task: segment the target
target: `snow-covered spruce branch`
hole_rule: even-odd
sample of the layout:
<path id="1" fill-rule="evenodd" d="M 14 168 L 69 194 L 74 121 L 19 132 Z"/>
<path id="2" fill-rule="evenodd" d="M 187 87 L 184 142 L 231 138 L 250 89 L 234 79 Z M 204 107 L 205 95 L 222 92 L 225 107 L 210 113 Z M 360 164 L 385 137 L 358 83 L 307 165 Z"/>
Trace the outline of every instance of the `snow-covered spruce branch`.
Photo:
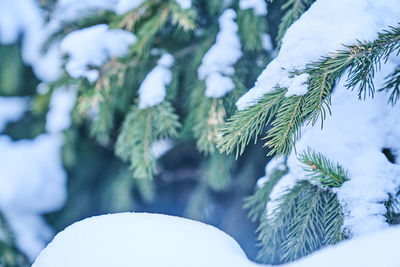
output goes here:
<path id="1" fill-rule="evenodd" d="M 146 1 L 139 7 L 131 11 L 121 18 L 119 22 L 117 20 L 116 24 L 128 30 L 136 30 L 136 35 L 138 39 L 137 43 L 132 48 L 132 53 L 140 57 L 148 57 L 150 49 L 153 45 L 154 39 L 159 32 L 166 26 L 168 22 L 171 22 L 173 26 L 186 32 L 190 32 L 196 28 L 196 23 L 195 21 L 196 17 L 193 9 L 184 9 L 174 0 L 170 0 L 166 1 Z M 140 23 L 140 27 L 135 26 Z"/>
<path id="2" fill-rule="evenodd" d="M 256 142 L 258 136 L 263 132 L 266 125 L 271 122 L 277 111 L 277 110 L 284 100 L 286 91 L 285 89 L 281 88 L 268 94 L 257 104 L 252 106 L 247 109 L 237 111 L 232 117 L 228 119 L 228 122 L 221 127 L 221 132 L 223 135 L 218 144 L 218 146 L 222 152 L 231 153 L 236 149 L 236 156 L 241 155 L 244 151 L 246 147 L 254 136 Z"/>
<path id="3" fill-rule="evenodd" d="M 385 91 L 385 92 L 390 94 L 389 101 L 392 105 L 395 105 L 400 98 L 400 66 L 397 66 L 393 72 L 387 77 L 387 81 L 384 87 L 385 88 L 380 89 L 380 91 Z"/>
<path id="4" fill-rule="evenodd" d="M 357 88 L 359 97 L 365 97 L 367 93 L 373 96 L 375 91 L 373 80 L 375 72 L 379 71 L 380 65 L 385 63 L 390 55 L 398 53 L 400 48 L 400 28 L 392 27 L 390 30 L 380 33 L 378 38 L 372 42 L 359 42 L 355 45 L 345 46 L 346 49 L 333 53 L 328 57 L 323 57 L 319 61 L 308 64 L 304 70 L 293 73 L 296 79 L 303 80 L 308 83 L 308 91 L 302 95 L 295 95 L 283 98 L 276 107 L 274 97 L 285 88 L 265 94 L 261 101 L 247 109 L 238 111 L 221 130 L 223 136 L 218 145 L 222 152 L 231 153 L 236 147 L 240 155 L 244 150 L 243 146 L 247 145 L 251 138 L 260 135 L 264 125 L 270 122 L 273 127 L 267 132 L 265 145 L 271 149 L 269 155 L 289 154 L 295 142 L 300 134 L 299 129 L 306 122 L 314 124 L 320 119 L 321 125 L 330 111 L 330 93 L 336 82 L 344 72 L 348 71 L 346 88 L 351 89 Z M 398 78 L 398 72 L 394 71 L 386 84 L 388 87 L 380 90 L 392 91 L 391 96 L 391 102 L 395 103 L 399 97 L 397 84 Z M 276 113 L 259 115 L 259 111 L 271 105 L 276 108 Z M 241 128 L 247 131 L 243 139 Z M 249 120 L 241 120 L 245 114 Z M 256 127 L 247 127 L 255 124 Z M 302 76 L 306 77 L 305 81 Z"/>
<path id="5" fill-rule="evenodd" d="M 158 140 L 171 137 L 176 137 L 180 124 L 172 106 L 169 102 L 165 101 L 164 102 L 153 107 L 142 109 L 136 107 L 132 107 L 123 124 L 122 129 L 116 144 L 116 154 L 124 160 L 130 162 L 134 178 L 151 179 L 156 171 L 156 158 L 153 154 L 152 149 L 152 145 Z"/>
<path id="6" fill-rule="evenodd" d="M 289 0 L 281 6 L 281 9 L 285 11 L 285 13 L 283 16 L 279 25 L 278 32 L 276 39 L 278 47 L 278 50 L 281 44 L 283 38 L 287 30 L 293 23 L 295 21 L 306 11 L 315 0 Z"/>
<path id="7" fill-rule="evenodd" d="M 310 174 L 300 182 L 270 203 L 270 195 L 279 180 L 287 173 L 287 169 L 282 162 L 273 169 L 269 170 L 270 174 L 266 177 L 267 181 L 262 184 L 252 196 L 247 198 L 245 206 L 249 211 L 250 218 L 259 222 L 258 230 L 261 249 L 258 256 L 260 260 L 276 264 L 294 260 L 306 255 L 324 246 L 336 243 L 343 239 L 343 212 L 336 195 L 329 187 L 339 187 L 347 179 L 346 174 L 341 166 L 333 163 L 321 154 L 308 150 L 298 157 L 304 164 L 304 169 Z"/>
<path id="8" fill-rule="evenodd" d="M 345 182 L 349 180 L 347 171 L 338 163 L 335 164 L 321 154 L 316 152 L 311 149 L 302 152 L 299 156 L 299 161 L 306 165 L 305 171 L 308 172 L 309 178 L 314 181 L 324 186 L 331 187 L 339 187 Z"/>
<path id="9" fill-rule="evenodd" d="M 255 14 L 253 10 L 248 9 L 242 10 L 242 9 L 238 11 L 238 19 L 237 17 L 238 22 L 239 30 L 241 38 L 243 45 L 243 49 L 247 51 L 258 51 L 262 49 L 262 44 L 263 40 L 262 39 L 266 31 L 268 30 L 267 27 L 268 24 L 265 23 L 265 18 L 266 12 L 259 15 Z"/>

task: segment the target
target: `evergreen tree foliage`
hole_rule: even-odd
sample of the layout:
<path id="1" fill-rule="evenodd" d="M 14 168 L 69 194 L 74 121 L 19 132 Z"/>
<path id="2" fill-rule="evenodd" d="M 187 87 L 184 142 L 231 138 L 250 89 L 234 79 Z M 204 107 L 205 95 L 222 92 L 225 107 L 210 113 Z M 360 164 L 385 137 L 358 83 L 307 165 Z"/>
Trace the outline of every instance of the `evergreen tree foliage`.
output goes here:
<path id="1" fill-rule="evenodd" d="M 324 127 L 324 121 L 331 113 L 331 94 L 339 79 L 346 79 L 346 89 L 357 91 L 360 101 L 379 93 L 386 93 L 389 97 L 389 104 L 395 106 L 400 98 L 400 66 L 395 67 L 387 77 L 383 88 L 376 88 L 372 79 L 389 58 L 400 53 L 400 26 L 396 25 L 379 33 L 374 41 L 358 41 L 353 44 L 344 44 L 344 48 L 290 73 L 294 77 L 304 74 L 308 75 L 307 92 L 302 95 L 285 96 L 289 89 L 278 85 L 248 108 L 237 110 L 235 103 L 255 82 L 258 76 L 277 52 L 288 29 L 316 0 L 275 1 L 267 15 L 257 15 L 253 9 L 241 9 L 238 1 L 220 1 L 192 0 L 192 7 L 185 9 L 176 0 L 147 0 L 125 13 L 119 14 L 109 10 L 97 10 L 72 21 L 64 21 L 59 30 L 53 33 L 43 45 L 44 52 L 72 32 L 102 24 L 134 34 L 137 40 L 123 57 L 112 57 L 104 64 L 87 66 L 88 70 L 99 71 L 99 78 L 94 81 L 81 77 L 74 77 L 67 69 L 69 54 L 63 58 L 63 73 L 59 79 L 45 85 L 46 91 L 37 89 L 39 82 L 31 68 L 25 65 L 21 56 L 21 44 L 0 45 L 0 94 L 4 96 L 30 96 L 30 107 L 21 121 L 9 123 L 3 132 L 16 140 L 33 138 L 45 132 L 46 117 L 52 96 L 58 88 L 77 88 L 77 101 L 71 115 L 73 122 L 70 128 L 64 131 L 63 163 L 68 175 L 68 200 L 62 210 L 45 215 L 46 221 L 58 231 L 77 220 L 97 214 L 127 211 L 147 211 L 173 214 L 200 220 L 216 225 L 246 244 L 245 249 L 253 258 L 258 251 L 258 260 L 263 263 L 280 264 L 296 260 L 321 248 L 351 237 L 344 225 L 344 213 L 337 192 L 352 176 L 338 158 L 331 158 L 310 148 L 303 151 L 296 151 L 296 143 L 301 136 L 301 128 L 307 125 Z M 235 11 L 242 56 L 232 65 L 233 73 L 220 75 L 231 79 L 235 89 L 220 97 L 206 97 L 207 82 L 199 77 L 199 69 L 207 53 L 219 39 L 220 25 L 218 20 L 228 8 Z M 155 105 L 141 107 L 141 87 L 150 73 L 159 66 L 159 60 L 168 53 L 175 61 L 168 69 L 172 80 L 165 84 L 165 97 Z M 17 247 L 13 230 L 0 210 L 0 266 L 28 266 L 28 259 Z M 280 184 L 289 174 L 288 157 L 294 153 L 302 165 L 294 186 L 275 196 Z M 385 205 L 387 223 L 400 224 L 400 193 L 388 195 Z M 49 20 L 59 1 L 39 1 Z M 263 175 L 266 161 L 282 159 L 281 163 L 269 170 L 256 186 L 256 179 Z M 265 50 L 265 36 L 268 33 L 275 37 L 275 52 Z M 267 21 L 277 14 L 282 14 L 277 28 Z M 165 140 L 171 145 L 159 154 L 155 150 Z M 253 247 L 254 231 L 258 237 L 257 252 Z M 393 153 L 392 164 L 398 162 Z"/>
<path id="2" fill-rule="evenodd" d="M 299 70 L 295 75 L 306 73 L 310 75 L 308 82 L 308 92 L 303 95 L 284 98 L 277 107 L 277 111 L 270 116 L 257 117 L 256 107 L 249 109 L 249 117 L 258 118 L 254 123 L 257 125 L 270 122 L 273 127 L 268 131 L 265 137 L 268 141 L 264 144 L 271 149 L 268 155 L 288 155 L 300 134 L 299 128 L 306 123 L 314 124 L 321 118 L 321 125 L 330 111 L 330 94 L 335 84 L 344 72 L 348 70 L 347 79 L 347 89 L 357 89 L 359 98 L 364 98 L 368 95 L 373 96 L 375 92 L 373 81 L 375 73 L 390 55 L 399 53 L 400 28 L 392 27 L 391 29 L 379 34 L 378 38 L 372 42 L 359 42 L 353 45 L 345 46 L 344 50 L 333 52 L 331 56 L 322 58 L 317 62 L 310 63 L 305 70 Z M 235 146 L 242 143 L 242 137 L 228 135 L 233 132 L 229 127 L 240 129 L 246 122 L 239 122 L 234 115 L 225 128 L 222 129 L 223 138 L 221 138 L 220 147 L 229 142 L 231 149 L 221 148 L 223 152 L 231 152 Z M 399 78 L 395 69 L 388 79 L 387 86 L 384 90 L 391 94 L 390 102 L 395 103 L 398 99 L 396 82 Z M 268 104 L 275 103 L 267 100 L 278 92 L 274 91 L 265 95 L 263 98 Z M 265 102 L 261 101 L 254 106 L 262 107 Z M 257 132 L 253 132 L 248 138 L 255 137 Z M 241 109 L 237 114 L 244 113 Z"/>

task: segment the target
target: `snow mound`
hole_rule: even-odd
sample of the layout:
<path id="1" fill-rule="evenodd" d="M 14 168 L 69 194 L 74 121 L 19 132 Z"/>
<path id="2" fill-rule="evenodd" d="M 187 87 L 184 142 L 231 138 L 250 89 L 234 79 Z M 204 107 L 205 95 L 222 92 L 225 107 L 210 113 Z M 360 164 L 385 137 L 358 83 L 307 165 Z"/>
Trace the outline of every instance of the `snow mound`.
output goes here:
<path id="1" fill-rule="evenodd" d="M 105 215 L 89 218 L 74 224 L 57 234 L 53 241 L 47 246 L 37 258 L 32 267 L 81 267 L 94 266 L 98 267 L 109 266 L 172 267 L 219 267 L 223 266 L 238 267 L 258 266 L 248 260 L 240 247 L 235 240 L 215 227 L 191 220 L 165 215 L 141 213 L 121 213 L 119 214 Z"/>
<path id="2" fill-rule="evenodd" d="M 206 224 L 182 218 L 158 214 L 138 213 L 120 213 L 93 217 L 73 224 L 58 234 L 48 246 L 39 255 L 32 267 L 85 267 L 89 266 L 104 267 L 112 266 L 117 267 L 135 266 L 146 267 L 219 267 L 223 266 L 238 267 L 255 267 L 268 266 L 254 263 L 248 260 L 239 245 L 228 235 L 214 227 Z M 318 251 L 296 262 L 281 265 L 285 267 L 375 267 L 379 266 L 392 267 L 397 267 L 400 260 L 400 256 L 397 245 L 400 239 L 400 227 L 394 227 L 390 229 L 352 240 L 348 240 L 336 245 Z"/>
<path id="3" fill-rule="evenodd" d="M 354 43 L 358 40 L 364 40 L 371 41 L 377 38 L 377 33 L 391 26 L 397 25 L 400 15 L 400 6 L 398 0 L 383 0 L 379 1 L 371 0 L 355 0 L 351 1 L 345 0 L 319 0 L 314 3 L 307 12 L 304 13 L 287 31 L 282 41 L 282 45 L 278 55 L 266 68 L 258 78 L 253 88 L 239 99 L 236 104 L 239 109 L 244 109 L 258 102 L 263 95 L 274 90 L 277 85 L 284 87 L 289 87 L 294 84 L 293 88 L 289 88 L 287 96 L 304 94 L 307 90 L 307 84 L 299 84 L 291 77 L 290 73 L 296 70 L 301 70 L 305 68 L 308 63 L 313 62 L 324 56 L 329 56 L 329 52 L 333 52 L 344 47 L 342 44 L 350 44 Z"/>
<path id="4" fill-rule="evenodd" d="M 393 228 L 371 234 L 355 239 L 344 241 L 335 246 L 327 247 L 293 263 L 282 265 L 286 267 L 370 267 L 399 267 L 400 255 L 398 252 L 398 246 L 400 238 L 400 227 L 393 227 Z"/>

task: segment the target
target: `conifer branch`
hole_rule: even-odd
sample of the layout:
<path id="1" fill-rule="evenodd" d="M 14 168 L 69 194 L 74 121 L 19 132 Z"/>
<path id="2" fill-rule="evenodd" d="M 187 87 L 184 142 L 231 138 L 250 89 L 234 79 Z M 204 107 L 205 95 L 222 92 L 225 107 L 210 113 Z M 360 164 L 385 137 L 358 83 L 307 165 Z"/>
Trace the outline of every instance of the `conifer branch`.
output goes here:
<path id="1" fill-rule="evenodd" d="M 308 176 L 312 181 L 316 181 L 324 186 L 331 187 L 340 187 L 344 182 L 349 180 L 347 172 L 342 166 L 337 163 L 333 163 L 320 153 L 317 153 L 309 148 L 307 150 L 302 152 L 299 156 L 300 161 L 307 166 L 305 170 L 309 173 Z"/>
<path id="2" fill-rule="evenodd" d="M 305 181 L 300 182 L 292 189 L 278 199 L 278 205 L 272 212 L 270 217 L 266 216 L 262 218 L 260 226 L 258 230 L 262 248 L 258 257 L 268 263 L 277 264 L 295 260 L 308 254 L 326 245 L 334 244 L 340 241 L 343 237 L 341 229 L 343 222 L 343 217 L 341 208 L 336 195 L 329 190 L 325 190 L 309 183 Z"/>
<path id="3" fill-rule="evenodd" d="M 279 26 L 278 33 L 276 39 L 278 46 L 278 50 L 280 47 L 282 39 L 286 32 L 289 27 L 308 9 L 315 0 L 289 0 L 281 6 L 281 10 L 286 10 L 286 12 L 282 18 Z"/>
<path id="4" fill-rule="evenodd" d="M 228 154 L 232 152 L 236 147 L 236 158 L 244 152 L 245 148 L 252 138 L 254 137 L 256 142 L 258 137 L 264 129 L 265 125 L 269 124 L 283 101 L 287 89 L 281 88 L 268 94 L 257 104 L 252 106 L 247 109 L 238 111 L 230 118 L 226 124 L 221 127 L 222 137 L 218 144 L 218 147 L 222 153 L 224 152 Z"/>
<path id="5" fill-rule="evenodd" d="M 276 154 L 280 155 L 283 154 L 288 155 L 295 140 L 299 137 L 300 133 L 299 130 L 304 118 L 303 119 L 304 114 L 303 110 L 305 102 L 305 96 L 293 96 L 285 99 L 280 107 L 277 112 L 276 117 L 272 123 L 273 127 L 269 130 L 265 139 L 268 138 L 269 140 L 263 145 L 272 148 L 268 155 Z"/>
<path id="6" fill-rule="evenodd" d="M 267 182 L 257 189 L 255 193 L 251 196 L 245 198 L 243 207 L 249 210 L 249 216 L 252 221 L 259 221 L 264 214 L 266 213 L 265 208 L 266 210 L 266 205 L 269 199 L 269 196 L 273 188 L 280 178 L 288 172 L 288 168 L 282 169 L 277 168 L 277 169 L 272 170 L 272 173 L 268 175 Z"/>
<path id="7" fill-rule="evenodd" d="M 380 89 L 380 91 L 385 91 L 386 93 L 390 93 L 389 102 L 393 105 L 395 105 L 400 98 L 400 66 L 397 66 L 393 72 L 387 77 L 386 78 L 387 80 L 385 84 L 384 88 Z"/>
<path id="8" fill-rule="evenodd" d="M 169 102 L 165 101 L 164 102 L 154 107 L 143 109 L 133 107 L 126 117 L 116 143 L 116 154 L 126 161 L 130 162 L 134 177 L 142 179 L 151 179 L 156 171 L 156 160 L 152 154 L 151 149 L 151 145 L 157 140 L 167 137 L 176 137 L 178 133 L 177 132 L 180 126 L 177 115 L 174 113 L 173 108 Z"/>
<path id="9" fill-rule="evenodd" d="M 228 187 L 231 180 L 231 170 L 234 164 L 234 160 L 233 156 L 227 156 L 220 154 L 217 152 L 211 155 L 206 163 L 204 169 L 204 173 L 201 175 L 206 178 L 209 186 L 215 191 L 222 191 Z"/>
<path id="10" fill-rule="evenodd" d="M 319 61 L 308 64 L 304 70 L 292 74 L 297 75 L 303 73 L 309 74 L 308 87 L 307 93 L 301 96 L 282 97 L 278 103 L 272 102 L 275 96 L 285 91 L 284 88 L 265 94 L 260 102 L 244 110 L 237 111 L 222 129 L 223 138 L 218 146 L 222 152 L 230 153 L 237 147 L 237 155 L 241 154 L 251 138 L 258 136 L 265 125 L 271 122 L 273 128 L 268 131 L 264 139 L 268 139 L 265 145 L 271 149 L 270 154 L 289 154 L 292 147 L 300 134 L 300 127 L 307 122 L 314 124 L 321 118 L 321 127 L 326 116 L 330 111 L 330 94 L 336 82 L 348 69 L 347 88 L 351 89 L 358 88 L 359 99 L 365 97 L 367 93 L 372 96 L 375 91 L 373 80 L 374 74 L 380 67 L 381 61 L 385 62 L 392 53 L 400 53 L 400 28 L 392 27 L 390 31 L 385 31 L 379 34 L 378 38 L 372 42 L 359 42 L 355 45 L 347 46 L 345 50 L 338 51 L 327 57 L 323 57 Z M 386 91 L 392 91 L 390 100 L 393 104 L 399 97 L 399 89 L 398 84 L 400 72 L 396 69 L 388 79 Z M 268 109 L 263 110 L 263 106 L 273 106 L 272 112 Z"/>
<path id="11" fill-rule="evenodd" d="M 265 22 L 265 17 L 255 15 L 253 11 L 249 9 L 245 10 L 240 9 L 238 12 L 238 20 L 237 18 L 239 29 L 239 34 L 241 38 L 241 41 L 243 45 L 243 50 L 248 51 L 254 51 L 262 49 L 262 36 L 267 30 L 267 25 Z"/>

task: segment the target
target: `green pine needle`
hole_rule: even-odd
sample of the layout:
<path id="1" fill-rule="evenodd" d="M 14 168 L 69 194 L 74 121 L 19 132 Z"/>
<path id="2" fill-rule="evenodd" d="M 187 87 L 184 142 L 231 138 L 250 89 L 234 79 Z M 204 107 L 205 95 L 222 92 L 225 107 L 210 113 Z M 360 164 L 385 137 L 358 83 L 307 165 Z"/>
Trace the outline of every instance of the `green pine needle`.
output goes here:
<path id="1" fill-rule="evenodd" d="M 126 117 L 116 143 L 116 154 L 124 160 L 130 162 L 134 177 L 141 179 L 152 179 L 156 171 L 156 160 L 153 155 L 151 149 L 151 145 L 158 139 L 176 137 L 178 134 L 177 130 L 180 128 L 180 124 L 172 106 L 169 102 L 165 101 L 164 102 L 156 106 L 145 109 L 140 109 L 135 106 L 133 107 Z"/>
<path id="2" fill-rule="evenodd" d="M 309 178 L 313 181 L 317 182 L 324 186 L 331 187 L 340 187 L 344 182 L 349 180 L 347 172 L 340 164 L 332 162 L 320 153 L 317 153 L 309 148 L 305 151 L 304 151 L 299 155 L 299 159 L 302 163 L 306 165 L 305 169 L 308 173 Z"/>
<path id="3" fill-rule="evenodd" d="M 220 131 L 222 136 L 218 143 L 218 147 L 222 153 L 224 152 L 228 154 L 233 152 L 236 148 L 236 158 L 244 152 L 245 148 L 252 138 L 255 138 L 255 142 L 257 141 L 257 137 L 262 133 L 266 125 L 271 121 L 285 97 L 286 89 L 280 88 L 264 96 L 264 98 L 258 103 L 252 106 L 247 109 L 238 111 L 230 118 L 226 124 L 222 126 Z"/>
<path id="4" fill-rule="evenodd" d="M 259 256 L 264 262 L 269 263 L 277 264 L 295 260 L 323 247 L 327 245 L 335 244 L 343 239 L 342 227 L 343 221 L 343 216 L 341 208 L 336 195 L 329 190 L 325 190 L 306 181 L 301 181 L 295 187 L 280 197 L 277 208 L 274 210 L 271 217 L 264 216 L 258 229 L 261 248 Z"/>

